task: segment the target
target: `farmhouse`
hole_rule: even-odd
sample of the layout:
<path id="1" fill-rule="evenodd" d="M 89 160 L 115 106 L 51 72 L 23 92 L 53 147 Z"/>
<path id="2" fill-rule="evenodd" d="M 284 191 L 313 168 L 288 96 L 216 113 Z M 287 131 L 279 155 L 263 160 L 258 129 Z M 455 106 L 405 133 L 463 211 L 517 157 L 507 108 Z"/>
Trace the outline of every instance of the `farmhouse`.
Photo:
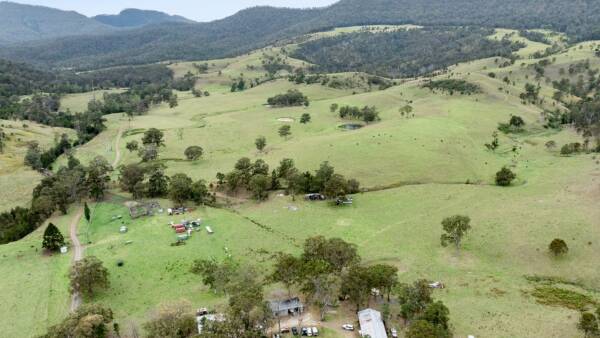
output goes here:
<path id="1" fill-rule="evenodd" d="M 270 301 L 269 304 L 271 310 L 274 316 L 278 317 L 291 316 L 302 313 L 304 309 L 304 306 L 298 297 L 293 298 L 281 301 Z"/>
<path id="2" fill-rule="evenodd" d="M 360 326 L 360 332 L 359 332 L 362 337 L 379 338 L 387 338 L 386 330 L 384 324 L 382 320 L 381 313 L 375 310 L 371 309 L 366 309 L 359 312 L 358 313 L 359 322 Z"/>

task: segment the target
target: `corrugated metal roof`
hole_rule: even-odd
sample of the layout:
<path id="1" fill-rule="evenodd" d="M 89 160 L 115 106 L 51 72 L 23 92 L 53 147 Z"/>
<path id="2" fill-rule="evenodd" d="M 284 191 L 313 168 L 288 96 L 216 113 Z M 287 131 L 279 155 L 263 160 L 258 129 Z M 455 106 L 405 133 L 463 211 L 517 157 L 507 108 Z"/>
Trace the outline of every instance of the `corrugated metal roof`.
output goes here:
<path id="1" fill-rule="evenodd" d="M 375 310 L 371 309 L 366 309 L 359 312 L 358 314 L 360 326 L 360 332 L 363 337 L 368 336 L 371 338 L 387 338 L 387 335 L 384 324 L 382 320 L 381 313 Z"/>

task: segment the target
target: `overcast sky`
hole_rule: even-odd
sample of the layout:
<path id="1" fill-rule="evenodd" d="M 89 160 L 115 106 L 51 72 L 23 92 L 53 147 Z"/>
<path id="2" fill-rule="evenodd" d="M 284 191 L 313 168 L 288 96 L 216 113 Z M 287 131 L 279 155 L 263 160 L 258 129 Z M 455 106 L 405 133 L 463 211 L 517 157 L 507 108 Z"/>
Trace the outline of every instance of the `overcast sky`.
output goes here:
<path id="1" fill-rule="evenodd" d="M 280 7 L 295 7 L 299 8 L 328 6 L 338 0 L 13 0 L 13 2 L 47 6 L 67 10 L 73 10 L 88 16 L 93 16 L 99 14 L 115 14 L 126 8 L 132 8 L 149 9 L 161 11 L 171 14 L 178 14 L 197 21 L 209 21 L 222 18 L 230 15 L 242 9 L 254 6 L 263 5 L 268 5 Z"/>

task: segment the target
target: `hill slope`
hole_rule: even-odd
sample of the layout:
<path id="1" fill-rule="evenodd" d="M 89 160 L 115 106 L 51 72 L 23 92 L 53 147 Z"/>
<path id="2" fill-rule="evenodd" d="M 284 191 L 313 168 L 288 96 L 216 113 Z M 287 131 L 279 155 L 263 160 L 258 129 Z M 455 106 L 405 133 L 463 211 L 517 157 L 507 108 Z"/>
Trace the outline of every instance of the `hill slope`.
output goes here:
<path id="1" fill-rule="evenodd" d="M 75 12 L 69 11 L 64 11 L 47 7 L 26 5 L 9 2 L 0 2 L 0 43 L 16 43 L 20 42 L 55 38 L 76 35 L 84 35 L 108 33 L 113 31 L 113 28 Z"/>
<path id="2" fill-rule="evenodd" d="M 175 59 L 188 60 L 219 58 L 244 53 L 280 40 L 311 32 L 342 26 L 373 24 L 469 25 L 492 27 L 527 28 L 548 28 L 567 33 L 573 38 L 582 40 L 600 37 L 600 3 L 592 0 L 583 0 L 571 3 L 557 0 L 455 0 L 451 6 L 444 0 L 374 0 L 367 2 L 356 0 L 343 0 L 331 6 L 318 9 L 280 9 L 269 7 L 257 7 L 242 11 L 228 18 L 208 23 L 191 24 L 171 23 L 150 26 L 102 36 L 65 38 L 57 41 L 49 41 L 12 48 L 1 52 L 3 56 L 53 66 L 89 68 L 162 61 Z"/>
<path id="3" fill-rule="evenodd" d="M 117 15 L 99 15 L 92 18 L 106 25 L 122 28 L 131 27 L 137 27 L 166 22 L 180 22 L 191 23 L 194 22 L 181 16 L 171 15 L 157 11 L 134 9 L 125 9 Z"/>

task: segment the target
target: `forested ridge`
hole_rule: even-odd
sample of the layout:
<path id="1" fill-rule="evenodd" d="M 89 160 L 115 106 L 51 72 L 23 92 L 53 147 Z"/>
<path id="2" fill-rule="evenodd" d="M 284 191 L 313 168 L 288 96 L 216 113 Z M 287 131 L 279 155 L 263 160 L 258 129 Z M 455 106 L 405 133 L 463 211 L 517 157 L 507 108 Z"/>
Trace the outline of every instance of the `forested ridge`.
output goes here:
<path id="1" fill-rule="evenodd" d="M 584 0 L 573 2 L 554 0 L 456 0 L 451 2 L 439 0 L 343 0 L 331 6 L 318 9 L 286 9 L 267 7 L 257 7 L 245 10 L 227 18 L 208 23 L 189 24 L 183 23 L 167 23 L 97 36 L 74 37 L 30 43 L 16 47 L 5 48 L 0 52 L 0 56 L 56 67 L 76 67 L 80 69 L 87 69 L 126 64 L 139 64 L 167 60 L 192 60 L 217 58 L 238 55 L 271 43 L 303 34 L 341 26 L 376 24 L 418 24 L 428 26 L 464 26 L 501 27 L 521 29 L 546 28 L 566 33 L 575 41 L 600 38 L 600 2 L 593 0 Z"/>
<path id="2" fill-rule="evenodd" d="M 316 64 L 319 71 L 332 72 L 360 71 L 387 77 L 410 77 L 424 75 L 460 62 L 496 56 L 510 57 L 512 52 L 524 46 L 506 40 L 496 41 L 486 38 L 493 33 L 493 29 L 472 27 L 426 27 L 422 29 L 413 29 L 382 33 L 362 32 L 341 35 L 330 38 L 315 40 L 302 44 L 292 56 Z"/>

